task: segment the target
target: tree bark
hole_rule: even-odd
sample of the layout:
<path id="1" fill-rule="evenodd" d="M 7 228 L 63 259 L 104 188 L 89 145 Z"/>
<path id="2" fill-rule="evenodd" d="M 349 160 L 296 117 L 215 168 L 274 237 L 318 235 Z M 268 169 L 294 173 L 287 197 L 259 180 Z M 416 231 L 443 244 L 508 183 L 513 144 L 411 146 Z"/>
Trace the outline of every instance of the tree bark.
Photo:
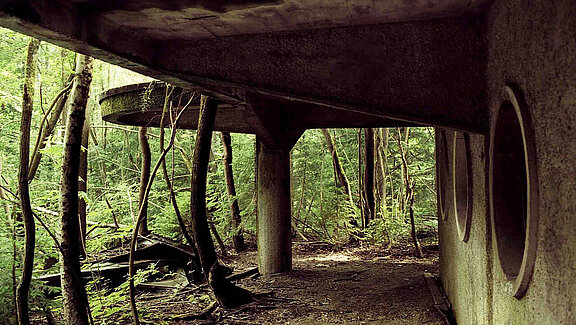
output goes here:
<path id="1" fill-rule="evenodd" d="M 364 219 L 366 206 L 364 191 L 363 182 L 363 171 L 362 167 L 364 162 L 364 154 L 362 136 L 362 130 L 363 129 L 359 128 L 357 133 L 358 157 L 358 167 L 357 171 L 358 187 L 358 205 L 360 209 L 360 215 L 362 230 L 367 226 L 365 223 L 365 217 Z"/>
<path id="2" fill-rule="evenodd" d="M 409 216 L 411 228 L 411 236 L 415 251 L 415 257 L 422 258 L 422 252 L 416 234 L 415 222 L 414 217 L 414 184 L 411 180 L 408 171 L 407 159 L 406 158 L 407 152 L 407 148 L 409 132 L 409 128 L 406 128 L 405 132 L 405 141 L 406 148 L 403 147 L 401 141 L 401 132 L 399 127 L 398 130 L 398 139 L 397 137 L 399 151 L 402 163 L 402 167 L 404 178 L 404 184 L 406 191 L 406 198 L 407 204 L 409 201 Z"/>
<path id="3" fill-rule="evenodd" d="M 138 234 L 142 219 L 144 217 L 142 208 L 140 209 L 137 216 L 133 230 L 130 245 L 129 261 L 128 265 L 129 275 L 129 290 L 130 296 L 129 296 L 132 313 L 135 325 L 139 325 L 140 324 L 136 302 L 135 297 L 135 290 L 134 277 L 135 273 L 134 262 L 136 246 Z M 187 109 L 191 103 L 193 98 L 191 98 L 185 106 L 180 111 L 173 124 L 173 131 L 167 148 L 163 149 L 152 171 L 144 192 L 143 201 L 148 200 L 149 195 L 156 173 L 164 160 L 166 155 L 173 145 L 179 120 Z"/>
<path id="4" fill-rule="evenodd" d="M 60 207 L 61 231 L 61 278 L 63 302 L 63 318 L 67 324 L 81 325 L 88 324 L 88 301 L 84 284 L 80 276 L 80 248 L 78 244 L 80 240 L 80 227 L 78 215 L 79 203 L 78 197 L 79 181 L 79 170 L 82 139 L 87 102 L 92 78 L 92 58 L 84 55 L 77 55 L 76 75 L 71 93 L 68 110 L 69 114 L 66 127 L 64 156 L 62 167 Z"/>
<path id="5" fill-rule="evenodd" d="M 365 228 L 369 225 L 370 221 L 374 219 L 375 210 L 374 189 L 374 129 L 370 128 L 365 128 L 364 131 L 365 135 L 364 140 L 365 143 L 364 148 L 364 159 L 365 165 L 364 174 L 363 189 L 365 205 L 365 208 L 363 212 L 364 224 Z"/>
<path id="6" fill-rule="evenodd" d="M 35 223 L 32 212 L 29 194 L 29 186 L 28 179 L 29 169 L 30 132 L 36 77 L 36 63 L 40 41 L 32 38 L 28 46 L 23 93 L 22 110 L 20 130 L 21 137 L 20 142 L 20 160 L 18 178 L 18 188 L 20 199 L 20 203 L 21 213 L 25 229 L 25 250 L 22 271 L 22 276 L 19 284 L 17 288 L 17 306 L 18 321 L 20 325 L 26 325 L 30 324 L 28 301 L 28 297 L 32 276 L 34 261 L 35 239 Z"/>
<path id="7" fill-rule="evenodd" d="M 217 261 L 217 256 L 211 236 L 206 213 L 206 185 L 213 126 L 217 109 L 217 103 L 215 99 L 206 96 L 202 96 L 199 120 L 192 162 L 191 199 L 192 232 L 205 276 L 209 273 L 210 269 Z"/>
<path id="8" fill-rule="evenodd" d="M 387 196 L 387 162 L 388 140 L 388 128 L 381 128 L 377 130 L 375 152 L 376 157 L 375 176 L 375 183 L 377 195 L 377 207 L 380 211 L 381 215 L 385 216 L 387 212 L 387 202 L 386 204 Z"/>
<path id="9" fill-rule="evenodd" d="M 147 184 L 150 178 L 151 156 L 150 148 L 147 136 L 147 127 L 140 127 L 139 132 L 139 138 L 142 157 L 141 168 L 141 172 L 138 204 L 139 210 L 142 210 L 143 216 L 139 230 L 139 234 L 146 235 L 150 232 L 148 228 L 147 218 L 148 202 L 144 198 Z"/>
<path id="10" fill-rule="evenodd" d="M 340 160 L 337 150 L 330 134 L 327 129 L 321 129 L 322 133 L 324 136 L 329 152 L 330 152 L 334 168 L 337 176 L 338 182 L 339 183 L 335 185 L 342 187 L 344 190 L 344 192 L 348 197 L 351 203 L 353 202 L 350 185 L 348 179 L 342 166 Z"/>
<path id="11" fill-rule="evenodd" d="M 88 164 L 88 151 L 89 143 L 90 121 L 89 113 L 87 109 L 85 120 L 83 125 L 81 145 L 82 147 L 80 154 L 79 175 L 79 180 L 78 191 L 86 194 L 87 190 Z M 78 203 L 79 207 L 80 236 L 80 240 L 79 244 L 81 249 L 81 254 L 86 257 L 86 247 L 87 225 L 87 206 L 84 198 L 80 198 Z"/>
<path id="12" fill-rule="evenodd" d="M 239 253 L 247 249 L 245 244 L 241 226 L 241 218 L 239 206 L 236 196 L 236 192 L 234 179 L 232 166 L 233 158 L 231 142 L 231 137 L 229 132 L 221 132 L 221 140 L 224 152 L 223 162 L 228 196 L 231 201 L 230 206 L 233 231 L 233 235 L 232 237 L 235 250 Z"/>
<path id="13" fill-rule="evenodd" d="M 226 278 L 223 269 L 219 264 L 217 260 L 217 256 L 211 236 L 206 213 L 206 188 L 209 158 L 211 146 L 212 132 L 218 104 L 215 99 L 202 95 L 200 108 L 198 125 L 192 162 L 191 201 L 192 231 L 204 274 L 208 275 L 209 283 L 214 293 L 220 304 L 224 307 L 234 307 L 252 301 L 252 297 L 250 293 L 243 289 L 237 287 L 230 283 Z"/>
<path id="14" fill-rule="evenodd" d="M 170 198 L 179 226 L 186 241 L 193 251 L 194 255 L 192 261 L 195 267 L 192 274 L 194 282 L 201 282 L 204 278 L 203 272 L 201 270 L 201 265 L 196 247 L 193 240 L 188 231 L 177 202 L 173 184 L 173 180 L 170 179 L 167 168 L 165 159 L 162 159 L 161 164 L 163 175 L 170 194 Z M 173 88 L 169 87 L 166 91 L 160 125 L 161 125 L 160 135 L 159 139 L 161 152 L 165 150 L 164 144 L 165 134 L 164 121 L 168 112 L 171 94 Z M 191 172 L 191 168 L 189 160 L 183 149 L 179 148 L 184 162 Z M 175 132 L 175 124 L 172 127 L 173 132 Z"/>
<path id="15" fill-rule="evenodd" d="M 53 109 L 50 116 L 47 120 L 45 126 L 43 121 L 41 125 L 41 131 L 38 136 L 31 159 L 28 178 L 30 183 L 34 178 L 42 157 L 42 149 L 44 149 L 49 138 L 52 135 L 66 105 L 72 83 L 70 83 L 68 87 L 67 85 L 57 96 L 46 114 L 48 114 Z"/>
<path id="16" fill-rule="evenodd" d="M 414 183 L 412 183 L 408 188 L 407 190 L 410 198 L 409 213 L 411 228 L 411 236 L 414 247 L 415 252 L 415 256 L 418 258 L 422 258 L 423 254 L 417 237 L 415 224 L 414 211 Z"/>

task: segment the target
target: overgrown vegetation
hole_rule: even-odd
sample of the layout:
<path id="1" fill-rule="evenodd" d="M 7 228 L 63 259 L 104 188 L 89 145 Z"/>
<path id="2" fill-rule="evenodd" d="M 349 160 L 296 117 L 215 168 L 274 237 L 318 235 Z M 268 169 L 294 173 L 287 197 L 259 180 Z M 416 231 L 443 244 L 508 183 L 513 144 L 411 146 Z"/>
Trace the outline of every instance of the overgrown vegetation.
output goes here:
<path id="1" fill-rule="evenodd" d="M 376 151 L 384 160 L 376 160 L 376 188 L 375 217 L 365 229 L 351 226 L 351 219 L 361 226 L 362 157 L 363 133 L 356 129 L 341 129 L 329 131 L 350 184 L 352 203 L 340 185 L 322 130 L 307 130 L 291 152 L 293 232 L 296 240 L 327 241 L 339 246 L 356 241 L 387 245 L 407 243 L 410 235 L 409 202 L 399 146 L 403 146 L 415 199 L 414 212 L 418 232 L 433 239 L 436 226 L 436 197 L 434 187 L 434 137 L 432 128 L 403 128 L 384 131 L 377 129 Z M 134 221 L 138 214 L 138 196 L 141 162 L 137 128 L 110 124 L 101 120 L 96 95 L 106 89 L 136 82 L 149 82 L 150 78 L 95 60 L 89 108 L 91 124 L 88 157 L 87 191 L 79 196 L 86 202 L 88 223 L 87 257 L 125 241 L 130 235 Z M 13 293 L 21 268 L 24 243 L 22 222 L 18 217 L 17 184 L 19 129 L 26 48 L 29 38 L 0 28 L 0 172 L 1 176 L 0 243 L 0 324 L 16 323 Z M 30 194 L 33 210 L 52 233 L 58 235 L 59 185 L 63 151 L 64 123 L 62 118 L 42 151 L 43 156 L 37 173 L 30 185 Z M 37 65 L 38 69 L 31 139 L 32 150 L 48 107 L 59 92 L 66 87 L 74 70 L 75 54 L 46 43 L 41 43 Z M 254 135 L 232 134 L 233 172 L 242 220 L 241 226 L 247 243 L 254 243 L 256 229 Z M 231 245 L 235 230 L 231 223 L 230 202 L 222 167 L 223 149 L 218 136 L 212 142 L 213 153 L 208 176 L 208 208 L 212 220 L 225 243 Z M 185 219 L 189 221 L 190 190 L 189 167 L 194 131 L 179 131 L 175 137 L 174 150 L 169 153 L 166 160 L 168 172 L 173 176 L 176 199 Z M 152 232 L 185 243 L 169 198 L 169 190 L 159 175 L 150 192 L 148 207 L 148 225 Z M 111 291 L 98 285 L 100 280 L 96 277 L 88 286 L 93 317 L 97 324 L 107 324 L 109 319 L 120 320 L 128 316 L 129 308 L 126 304 L 127 283 Z M 34 276 L 59 272 L 58 251 L 52 238 L 43 226 L 37 224 Z M 39 313 L 60 308 L 60 300 L 47 299 L 45 294 L 53 290 L 34 280 L 29 303 L 33 312 Z M 161 150 L 159 141 L 160 129 L 149 129 L 148 134 L 153 162 L 157 160 Z M 143 281 L 155 271 L 150 269 L 138 274 L 136 282 Z"/>

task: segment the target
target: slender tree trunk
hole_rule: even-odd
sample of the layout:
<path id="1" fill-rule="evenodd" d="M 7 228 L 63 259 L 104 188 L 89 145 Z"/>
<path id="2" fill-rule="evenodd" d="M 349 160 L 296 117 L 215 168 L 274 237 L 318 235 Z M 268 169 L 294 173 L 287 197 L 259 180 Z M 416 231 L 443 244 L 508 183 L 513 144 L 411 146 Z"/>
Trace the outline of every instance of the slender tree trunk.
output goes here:
<path id="1" fill-rule="evenodd" d="M 387 211 L 388 178 L 389 174 L 388 169 L 388 162 L 389 142 L 388 137 L 389 139 L 389 129 L 384 127 L 381 131 L 381 138 L 383 144 L 381 150 L 378 151 L 381 156 L 381 163 L 382 161 L 381 167 L 383 175 L 383 182 L 382 186 L 383 190 L 383 207 L 386 213 Z"/>
<path id="2" fill-rule="evenodd" d="M 134 277 L 135 273 L 134 262 L 137 239 L 140 227 L 144 216 L 142 207 L 138 212 L 132 234 L 130 245 L 129 261 L 128 265 L 129 285 L 129 296 L 132 313 L 135 325 L 139 325 L 140 324 L 136 302 L 135 295 L 135 290 Z M 192 101 L 192 98 L 180 111 L 177 116 L 172 127 L 173 131 L 167 148 L 163 149 L 152 171 L 151 172 L 149 180 L 145 188 L 143 199 L 144 203 L 148 199 L 151 188 L 156 174 L 167 154 L 174 144 L 174 141 L 179 120 L 187 109 Z"/>
<path id="3" fill-rule="evenodd" d="M 17 307 L 18 321 L 20 325 L 26 325 L 30 324 L 28 301 L 28 295 L 31 282 L 34 262 L 35 238 L 35 223 L 32 212 L 29 194 L 29 186 L 28 179 L 29 169 L 30 131 L 35 87 L 36 63 L 40 41 L 33 39 L 29 42 L 25 71 L 25 78 L 23 90 L 22 115 L 20 129 L 21 138 L 20 141 L 20 160 L 18 178 L 18 190 L 20 198 L 20 203 L 21 213 L 25 229 L 25 250 L 22 271 L 22 276 L 17 289 Z"/>
<path id="4" fill-rule="evenodd" d="M 138 208 L 142 210 L 143 216 L 139 230 L 139 234 L 143 235 L 147 235 L 149 232 L 147 220 L 148 201 L 144 199 L 146 188 L 150 177 L 151 157 L 150 147 L 147 136 L 147 127 L 140 127 L 139 132 L 139 138 L 142 157 L 141 168 L 141 173 L 139 193 Z"/>
<path id="5" fill-rule="evenodd" d="M 176 194 L 173 185 L 173 180 L 170 179 L 166 165 L 166 160 L 162 158 L 161 165 L 164 178 L 169 190 L 171 202 L 176 215 L 179 226 L 186 241 L 193 251 L 194 253 L 193 262 L 195 267 L 192 275 L 195 282 L 199 282 L 204 279 L 198 254 L 194 242 L 187 229 L 176 199 Z M 163 111 L 161 119 L 161 123 L 160 140 L 159 138 L 161 153 L 165 150 L 164 144 L 165 134 L 164 121 L 169 108 L 169 103 L 173 88 L 169 88 L 166 93 L 163 107 Z M 183 149 L 179 149 L 187 168 L 190 163 L 188 158 Z M 173 133 L 175 129 L 173 125 Z"/>
<path id="6" fill-rule="evenodd" d="M 415 224 L 414 211 L 414 183 L 412 183 L 408 188 L 409 195 L 410 199 L 409 212 L 411 228 L 411 236 L 414 247 L 416 257 L 419 258 L 423 257 L 423 254 L 417 237 Z"/>
<path id="7" fill-rule="evenodd" d="M 243 237 L 241 225 L 241 218 L 239 206 L 236 196 L 236 192 L 234 179 L 232 166 L 233 158 L 231 142 L 231 137 L 229 132 L 221 132 L 221 140 L 224 152 L 223 162 L 228 196 L 231 201 L 230 206 L 233 231 L 233 235 L 232 237 L 235 250 L 239 253 L 247 249 Z"/>
<path id="8" fill-rule="evenodd" d="M 308 164 L 307 163 L 307 159 L 305 159 L 304 162 L 304 167 L 302 172 L 301 185 L 301 189 L 300 196 L 298 204 L 298 207 L 295 216 L 295 218 L 299 220 L 300 218 L 302 208 L 304 204 L 304 198 L 306 193 L 305 189 L 306 185 L 306 180 L 307 168 Z"/>
<path id="9" fill-rule="evenodd" d="M 348 179 L 342 166 L 340 160 L 338 153 L 331 136 L 328 130 L 322 129 L 322 133 L 326 141 L 327 146 L 332 158 L 333 165 L 337 176 L 338 181 L 337 186 L 341 186 L 344 190 L 344 192 L 348 197 L 350 202 L 353 203 L 352 195 L 350 185 Z"/>
<path id="10" fill-rule="evenodd" d="M 84 284 L 80 276 L 80 248 L 78 244 L 80 240 L 80 227 L 78 215 L 78 205 L 79 171 L 82 137 L 87 103 L 92 77 L 92 58 L 84 55 L 77 55 L 76 75 L 70 97 L 69 114 L 66 127 L 64 157 L 62 167 L 60 207 L 61 231 L 61 278 L 63 302 L 63 318 L 67 324 L 81 325 L 88 324 L 88 301 Z"/>
<path id="11" fill-rule="evenodd" d="M 216 297 L 221 305 L 225 307 L 234 307 L 251 301 L 251 295 L 246 291 L 231 284 L 226 278 L 224 273 L 217 260 L 217 256 L 211 236 L 206 214 L 206 190 L 209 156 L 210 152 L 213 127 L 217 109 L 217 103 L 215 99 L 202 95 L 198 126 L 195 143 L 192 165 L 191 198 L 192 231 L 204 273 L 209 279 L 209 283 Z"/>
<path id="12" fill-rule="evenodd" d="M 87 190 L 88 164 L 88 151 L 89 143 L 90 121 L 89 112 L 87 109 L 85 120 L 83 125 L 81 146 L 79 170 L 79 180 L 78 191 L 86 194 Z M 81 254 L 86 257 L 86 244 L 87 222 L 87 206 L 84 198 L 80 198 L 78 203 L 79 207 L 80 236 L 80 240 L 79 244 L 81 249 Z"/>
<path id="13" fill-rule="evenodd" d="M 258 213 L 258 168 L 259 150 L 260 142 L 257 136 L 256 136 L 254 140 L 254 182 L 253 186 L 254 192 L 254 213 L 256 220 L 256 225 L 258 225 L 257 219 Z"/>
<path id="14" fill-rule="evenodd" d="M 358 129 L 357 137 L 358 151 L 358 168 L 357 172 L 358 186 L 358 198 L 359 202 L 358 205 L 360 208 L 360 214 L 362 229 L 364 229 L 367 225 L 364 218 L 365 214 L 366 206 L 364 191 L 363 182 L 363 170 L 362 168 L 364 161 L 362 137 L 362 129 Z"/>
<path id="15" fill-rule="evenodd" d="M 406 148 L 403 147 L 400 140 L 401 138 L 401 133 L 399 128 L 398 131 L 398 143 L 399 151 L 402 162 L 402 167 L 404 178 L 404 185 L 406 189 L 406 196 L 407 204 L 409 201 L 409 217 L 411 228 L 411 236 L 415 251 L 415 256 L 419 258 L 422 257 L 422 252 L 416 234 L 415 222 L 414 217 L 414 184 L 411 180 L 408 170 L 408 166 L 406 157 L 407 155 L 407 148 L 408 140 L 409 128 L 406 128 L 406 132 L 405 141 Z"/>
<path id="16" fill-rule="evenodd" d="M 202 96 L 199 120 L 192 162 L 191 201 L 192 231 L 203 269 L 205 275 L 208 275 L 212 267 L 217 261 L 217 256 L 211 236 L 206 213 L 206 188 L 208 168 L 213 126 L 217 109 L 217 103 L 215 99 L 206 96 Z"/>
<path id="17" fill-rule="evenodd" d="M 57 96 L 50 108 L 46 113 L 47 114 L 52 110 L 51 114 L 44 126 L 44 120 L 41 126 L 41 131 L 38 136 L 32 155 L 29 170 L 29 182 L 33 180 L 39 166 L 42 156 L 42 149 L 44 149 L 49 138 L 52 135 L 66 105 L 72 83 L 71 83 L 63 89 Z"/>
<path id="18" fill-rule="evenodd" d="M 388 142 L 388 129 L 384 128 L 378 128 L 375 138 L 376 139 L 375 150 L 376 165 L 375 168 L 375 184 L 377 196 L 376 204 L 382 216 L 386 215 L 387 207 L 386 209 L 387 187 L 387 183 L 386 176 L 387 178 L 386 167 L 387 160 L 386 158 Z"/>
<path id="19" fill-rule="evenodd" d="M 212 219 L 211 212 L 207 211 L 207 218 L 209 226 L 213 236 L 217 243 L 219 248 L 220 248 L 221 254 L 224 257 L 228 255 L 225 244 L 224 243 L 222 239 L 217 230 L 213 220 Z"/>
<path id="20" fill-rule="evenodd" d="M 369 225 L 370 221 L 374 219 L 375 211 L 374 188 L 374 129 L 370 128 L 365 128 L 364 131 L 365 135 L 364 140 L 365 140 L 364 151 L 365 163 L 363 189 L 366 205 L 364 212 L 364 225 L 367 226 Z"/>

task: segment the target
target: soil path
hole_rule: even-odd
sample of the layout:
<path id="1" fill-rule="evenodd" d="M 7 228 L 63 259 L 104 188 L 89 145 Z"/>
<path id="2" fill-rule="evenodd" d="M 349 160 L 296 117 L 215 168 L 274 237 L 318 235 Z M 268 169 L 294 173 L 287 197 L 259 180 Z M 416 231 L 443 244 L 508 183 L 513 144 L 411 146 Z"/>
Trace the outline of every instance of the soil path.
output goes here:
<path id="1" fill-rule="evenodd" d="M 437 254 L 428 253 L 424 259 L 412 258 L 408 250 L 388 250 L 377 247 L 352 248 L 334 252 L 312 248 L 308 245 L 294 245 L 294 269 L 292 273 L 248 278 L 239 281 L 239 285 L 257 293 L 271 293 L 270 297 L 237 310 L 216 312 L 216 323 L 223 324 L 407 324 L 444 324 L 441 314 L 434 308 L 432 299 L 423 277 L 424 272 L 437 273 Z M 225 262 L 237 270 L 255 266 L 256 252 L 249 253 L 229 258 Z M 203 322 L 181 322 L 176 324 L 199 324 Z"/>

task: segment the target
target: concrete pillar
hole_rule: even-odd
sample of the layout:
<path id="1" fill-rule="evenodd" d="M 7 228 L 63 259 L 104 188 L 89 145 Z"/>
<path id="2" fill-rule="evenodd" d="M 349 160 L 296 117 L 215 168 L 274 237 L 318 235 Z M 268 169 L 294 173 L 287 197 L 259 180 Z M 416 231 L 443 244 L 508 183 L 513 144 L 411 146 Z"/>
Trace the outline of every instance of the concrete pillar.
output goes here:
<path id="1" fill-rule="evenodd" d="M 258 183 L 257 204 L 257 235 L 258 257 L 258 266 L 260 274 L 268 274 L 292 271 L 291 232 L 291 213 L 289 149 L 268 149 L 261 143 L 257 142 Z"/>

